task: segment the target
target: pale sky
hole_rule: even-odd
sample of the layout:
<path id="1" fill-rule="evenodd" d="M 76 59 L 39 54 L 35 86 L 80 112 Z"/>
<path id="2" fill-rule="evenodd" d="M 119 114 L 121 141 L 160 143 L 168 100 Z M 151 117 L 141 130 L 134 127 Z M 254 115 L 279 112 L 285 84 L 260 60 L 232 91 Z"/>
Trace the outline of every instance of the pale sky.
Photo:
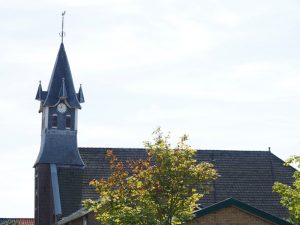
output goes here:
<path id="1" fill-rule="evenodd" d="M 39 151 L 40 139 L 41 116 L 38 112 L 39 102 L 34 100 L 40 79 L 45 90 L 48 85 L 60 42 L 61 11 L 66 10 L 65 25 L 66 36 L 64 41 L 76 88 L 82 83 L 86 101 L 79 115 L 78 143 L 80 147 L 143 147 L 143 141 L 151 139 L 151 132 L 160 125 L 165 132 L 170 131 L 174 142 L 184 133 L 189 134 L 191 146 L 198 149 L 267 150 L 270 145 L 272 153 L 283 159 L 294 154 L 300 154 L 300 2 L 296 0 L 253 0 L 249 1 L 231 0 L 97 0 L 6 0 L 0 0 L 0 85 L 0 101 L 2 106 L 0 113 L 0 200 L 0 217 L 34 217 L 34 172 L 33 165 Z"/>

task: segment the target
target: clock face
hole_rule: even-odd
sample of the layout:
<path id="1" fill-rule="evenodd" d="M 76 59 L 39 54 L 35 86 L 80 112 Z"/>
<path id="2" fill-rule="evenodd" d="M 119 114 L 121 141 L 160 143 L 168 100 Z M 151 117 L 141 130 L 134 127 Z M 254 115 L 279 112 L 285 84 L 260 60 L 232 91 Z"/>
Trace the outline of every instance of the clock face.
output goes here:
<path id="1" fill-rule="evenodd" d="M 61 104 L 58 104 L 57 108 L 58 112 L 63 113 L 65 113 L 67 109 L 67 106 L 63 103 L 59 103 Z"/>

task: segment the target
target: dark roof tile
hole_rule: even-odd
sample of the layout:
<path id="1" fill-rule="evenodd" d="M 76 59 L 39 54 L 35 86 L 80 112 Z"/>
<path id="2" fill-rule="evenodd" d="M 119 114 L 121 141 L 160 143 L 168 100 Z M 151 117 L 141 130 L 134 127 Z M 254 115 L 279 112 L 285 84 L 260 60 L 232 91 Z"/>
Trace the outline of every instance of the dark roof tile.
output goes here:
<path id="1" fill-rule="evenodd" d="M 220 176 L 213 184 L 214 192 L 207 195 L 201 200 L 201 204 L 206 207 L 210 205 L 228 198 L 234 198 L 261 210 L 281 218 L 286 218 L 288 215 L 287 211 L 280 205 L 278 195 L 272 192 L 272 188 L 274 181 L 280 181 L 291 184 L 292 180 L 293 168 L 283 166 L 283 161 L 268 151 L 241 151 L 219 150 L 199 150 L 196 157 L 199 162 L 204 161 L 210 162 L 214 164 Z M 81 208 L 81 201 L 88 198 L 97 199 L 98 197 L 93 188 L 88 185 L 89 181 L 100 178 L 107 178 L 110 174 L 109 165 L 105 158 L 105 154 L 108 149 L 112 149 L 114 153 L 120 160 L 125 161 L 129 159 L 138 159 L 147 157 L 145 149 L 111 148 L 79 148 L 81 156 L 86 166 L 84 169 L 60 167 L 58 171 L 59 175 L 61 199 L 64 217 Z"/>

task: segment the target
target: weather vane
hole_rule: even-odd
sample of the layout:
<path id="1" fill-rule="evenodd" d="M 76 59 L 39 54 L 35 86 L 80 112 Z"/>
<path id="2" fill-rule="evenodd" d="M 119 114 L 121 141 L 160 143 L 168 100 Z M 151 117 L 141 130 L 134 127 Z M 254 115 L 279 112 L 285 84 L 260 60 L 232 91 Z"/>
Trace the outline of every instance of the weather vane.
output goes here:
<path id="1" fill-rule="evenodd" d="M 65 35 L 66 37 L 66 33 L 64 31 L 64 18 L 66 11 L 63 11 L 62 14 L 62 30 L 59 34 L 61 37 L 61 41 L 63 44 L 63 39 Z"/>

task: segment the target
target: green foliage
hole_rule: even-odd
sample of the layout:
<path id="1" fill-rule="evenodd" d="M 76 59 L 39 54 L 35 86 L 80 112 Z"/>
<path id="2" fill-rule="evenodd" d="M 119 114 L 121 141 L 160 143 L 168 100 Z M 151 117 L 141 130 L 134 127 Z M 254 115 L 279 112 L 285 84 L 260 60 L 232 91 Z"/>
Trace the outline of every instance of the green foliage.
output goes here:
<path id="1" fill-rule="evenodd" d="M 20 224 L 15 221 L 11 220 L 7 220 L 7 221 L 0 223 L 0 225 L 18 225 Z"/>
<path id="2" fill-rule="evenodd" d="M 292 185 L 292 186 L 287 185 L 279 182 L 275 182 L 273 187 L 273 191 L 278 193 L 280 195 L 281 199 L 280 198 L 280 203 L 289 210 L 290 216 L 290 222 L 296 225 L 300 225 L 300 171 L 296 170 L 293 175 L 294 181 Z M 288 166 L 293 164 L 294 166 L 295 164 L 298 169 L 300 169 L 300 156 L 293 156 L 286 161 L 285 165 Z"/>
<path id="3" fill-rule="evenodd" d="M 153 142 L 146 142 L 145 145 L 148 155 L 146 159 L 142 160 L 135 160 L 127 161 L 125 165 L 115 157 L 112 151 L 108 151 L 106 156 L 110 161 L 110 166 L 112 173 L 108 179 L 93 180 L 90 183 L 99 194 L 99 201 L 88 200 L 84 201 L 85 207 L 94 212 L 98 221 L 106 225 L 120 224 L 125 225 L 173 225 L 182 223 L 193 218 L 193 210 L 195 210 L 198 201 L 207 193 L 211 190 L 211 183 L 219 176 L 211 163 L 203 162 L 199 164 L 195 159 L 196 151 L 187 144 L 187 135 L 183 136 L 175 148 L 171 148 L 169 141 L 169 136 L 163 136 L 163 133 L 159 129 L 154 132 L 154 137 Z"/>

